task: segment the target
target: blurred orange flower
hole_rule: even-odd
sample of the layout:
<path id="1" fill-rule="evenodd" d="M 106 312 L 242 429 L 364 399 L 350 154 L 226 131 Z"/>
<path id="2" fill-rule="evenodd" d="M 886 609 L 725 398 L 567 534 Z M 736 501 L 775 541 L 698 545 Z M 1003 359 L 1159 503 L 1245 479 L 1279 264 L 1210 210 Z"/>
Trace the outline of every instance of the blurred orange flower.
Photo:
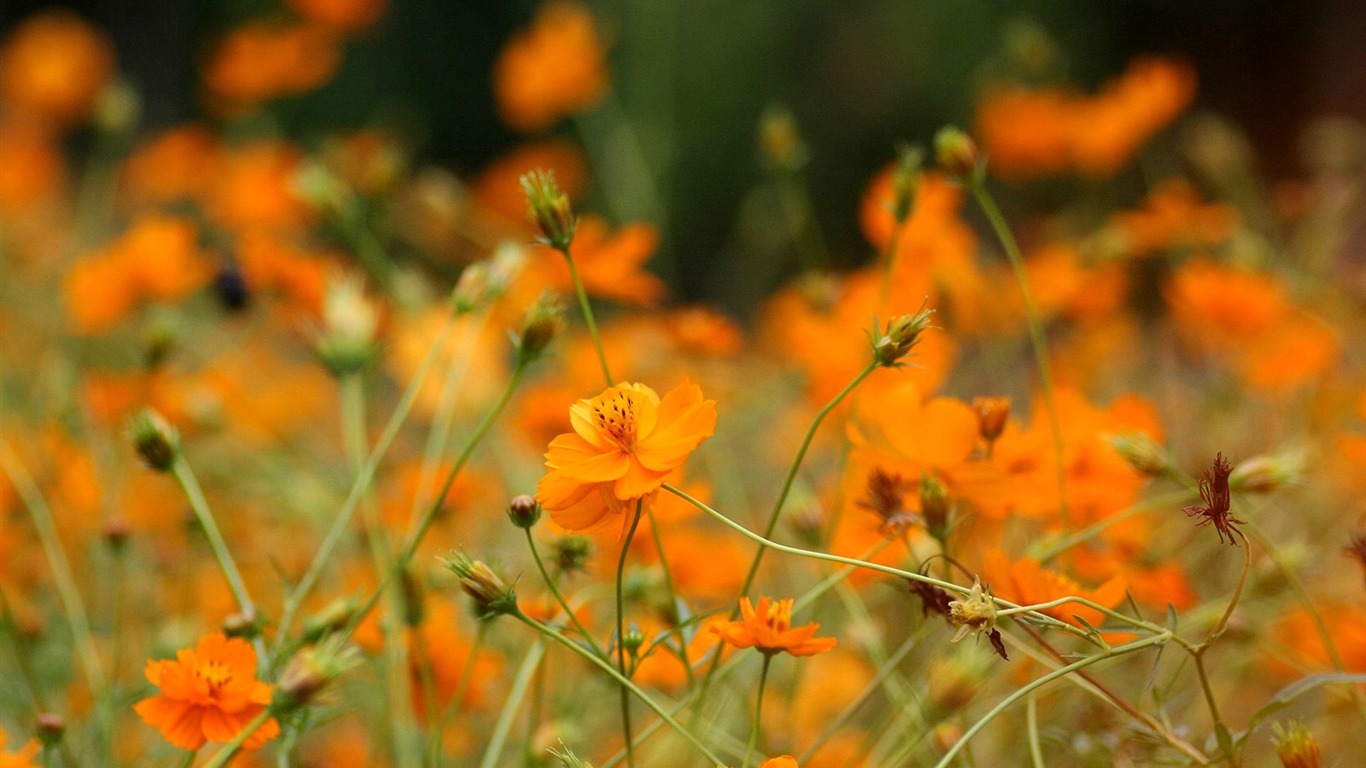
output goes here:
<path id="1" fill-rule="evenodd" d="M 665 297 L 667 289 L 663 281 L 642 268 L 659 245 L 659 232 L 653 225 L 645 222 L 630 223 L 610 234 L 606 220 L 586 214 L 579 221 L 571 247 L 574 264 L 587 293 L 642 307 L 652 307 Z M 573 283 L 563 256 L 548 248 L 540 248 L 539 268 L 527 270 L 528 279 L 537 280 L 537 274 L 555 290 L 566 294 L 573 293 Z"/>
<path id="2" fill-rule="evenodd" d="M 38 768 L 39 763 L 35 762 L 35 758 L 41 750 L 39 743 L 31 738 L 18 752 L 7 754 L 0 754 L 0 768 Z M 4 731 L 0 729 L 0 751 L 6 748 L 8 738 Z"/>
<path id="3" fill-rule="evenodd" d="M 715 400 L 704 400 L 700 388 L 687 379 L 662 397 L 644 384 L 626 383 L 611 387 L 595 398 L 580 400 L 569 409 L 573 432 L 555 437 L 546 454 L 547 473 L 538 484 L 537 498 L 555 522 L 571 532 L 598 528 L 624 510 L 624 502 L 636 500 L 657 490 L 702 441 L 713 434 L 716 420 Z"/>
<path id="4" fill-rule="evenodd" d="M 814 637 L 820 625 L 813 623 L 791 628 L 792 598 L 782 599 L 775 602 L 770 597 L 762 596 L 756 609 L 747 596 L 740 598 L 741 620 L 718 623 L 709 626 L 709 630 L 721 636 L 723 641 L 738 648 L 755 648 L 768 656 L 780 652 L 795 656 L 810 656 L 829 651 L 837 645 L 837 639 L 832 637 L 820 638 Z"/>
<path id="5" fill-rule="evenodd" d="M 1054 571 L 1046 570 L 1033 558 L 1022 558 L 1012 563 L 1001 550 L 993 548 L 987 552 L 983 566 L 983 574 L 996 596 L 1023 605 L 1039 604 L 1070 596 L 1080 597 L 1108 608 L 1118 605 L 1126 594 L 1126 582 L 1123 576 L 1114 576 L 1094 589 L 1085 589 L 1068 577 Z M 1098 610 L 1076 603 L 1069 603 L 1058 607 L 1046 609 L 1042 612 L 1081 628 L 1083 619 L 1092 626 L 1100 627 L 1106 616 Z"/>
<path id="6" fill-rule="evenodd" d="M 1142 144 L 1179 115 L 1193 101 L 1196 75 L 1188 65 L 1159 57 L 1141 57 L 1132 61 L 1120 77 L 1106 84 L 1099 94 L 1089 97 L 1058 89 L 1033 90 L 1016 87 L 999 88 L 987 94 L 979 105 L 976 128 L 993 170 L 1008 177 L 1021 178 L 1075 171 L 1094 177 L 1109 177 L 1123 168 Z"/>
<path id="7" fill-rule="evenodd" d="M 333 31 L 311 24 L 282 24 L 272 21 L 259 21 L 240 26 L 223 37 L 208 60 L 203 73 L 204 82 L 215 107 L 229 114 L 244 112 L 269 99 L 308 92 L 324 84 L 335 74 L 342 56 L 341 41 Z"/>
<path id="8" fill-rule="evenodd" d="M 1126 250 L 1135 255 L 1162 251 L 1177 247 L 1213 246 L 1228 240 L 1239 223 L 1239 217 L 1234 207 L 1224 204 L 1203 202 L 1193 186 L 1187 180 L 1168 180 L 1155 187 L 1138 210 L 1120 211 L 1111 217 L 1112 224 L 1122 233 Z"/>
<path id="9" fill-rule="evenodd" d="M 80 123 L 88 117 L 96 97 L 114 73 L 115 65 L 113 46 L 104 34 L 76 15 L 63 9 L 49 9 L 30 16 L 15 28 L 0 50 L 0 98 L 10 108 L 67 127 Z"/>
<path id="10" fill-rule="evenodd" d="M 161 694 L 141 700 L 134 708 L 146 723 L 160 729 L 164 738 L 173 745 L 186 750 L 197 750 L 207 742 L 224 743 L 231 741 L 271 703 L 272 685 L 255 680 L 257 656 L 251 645 L 243 639 L 226 637 L 221 633 L 213 633 L 202 638 L 194 649 L 180 650 L 175 661 L 149 661 L 145 671 L 147 680 L 161 689 Z M 272 718 L 258 728 L 243 744 L 244 749 L 258 749 L 279 734 L 279 724 Z"/>
<path id="11" fill-rule="evenodd" d="M 608 83 L 604 48 L 590 9 L 576 2 L 558 1 L 542 5 L 528 28 L 521 31 L 508 40 L 494 65 L 493 83 L 501 117 L 507 125 L 524 133 L 535 133 L 551 127 L 560 118 L 592 107 L 606 94 Z"/>
<path id="12" fill-rule="evenodd" d="M 390 0 L 287 0 L 286 4 L 298 14 L 319 24 L 342 32 L 355 32 L 367 29 L 375 25 L 388 10 Z"/>

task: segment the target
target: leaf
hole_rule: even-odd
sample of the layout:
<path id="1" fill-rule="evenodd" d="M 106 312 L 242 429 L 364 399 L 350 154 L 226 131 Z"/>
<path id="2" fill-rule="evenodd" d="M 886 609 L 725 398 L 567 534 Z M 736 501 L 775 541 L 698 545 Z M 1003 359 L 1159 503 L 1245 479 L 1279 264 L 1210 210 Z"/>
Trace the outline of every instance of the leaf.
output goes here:
<path id="1" fill-rule="evenodd" d="M 1333 684 L 1357 684 L 1366 683 L 1366 673 L 1344 673 L 1335 672 L 1308 676 L 1281 689 L 1249 719 L 1248 728 L 1235 739 L 1235 743 L 1242 745 L 1263 720 L 1289 705 L 1293 699 L 1317 687 Z"/>

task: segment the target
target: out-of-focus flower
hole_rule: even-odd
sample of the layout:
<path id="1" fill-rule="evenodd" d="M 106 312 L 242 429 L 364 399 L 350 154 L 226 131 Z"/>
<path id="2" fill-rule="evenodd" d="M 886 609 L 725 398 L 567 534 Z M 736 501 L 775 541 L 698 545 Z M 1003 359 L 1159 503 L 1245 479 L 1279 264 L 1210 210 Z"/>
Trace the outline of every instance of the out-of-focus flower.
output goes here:
<path id="1" fill-rule="evenodd" d="M 587 293 L 638 307 L 655 307 L 667 294 L 667 287 L 661 279 L 644 269 L 645 264 L 655 252 L 659 242 L 658 228 L 646 222 L 629 223 L 611 232 L 606 221 L 597 216 L 585 215 L 579 219 L 570 248 L 575 267 Z M 540 258 L 529 264 L 526 280 L 546 284 L 558 292 L 569 293 L 573 291 L 572 280 L 563 256 L 546 248 L 538 248 Z"/>
<path id="2" fill-rule="evenodd" d="M 0 768 L 39 768 L 40 763 L 36 759 L 42 747 L 36 739 L 31 739 L 18 750 L 12 753 L 0 753 Z M 0 729 L 0 750 L 5 750 L 8 738 L 4 731 Z"/>
<path id="3" fill-rule="evenodd" d="M 537 497 L 556 523 L 570 531 L 592 530 L 611 521 L 627 504 L 657 490 L 672 471 L 683 464 L 694 449 L 714 431 L 716 420 L 715 400 L 704 400 L 699 386 L 686 380 L 661 397 L 645 384 L 626 383 L 611 387 L 597 397 L 578 401 L 569 410 L 574 431 L 554 438 L 546 455 L 547 474 L 539 482 Z"/>
<path id="4" fill-rule="evenodd" d="M 371 28 L 381 19 L 388 9 L 390 0 L 287 0 L 287 5 L 298 14 L 319 24 L 343 32 L 358 32 Z"/>
<path id="5" fill-rule="evenodd" d="M 1032 90 L 1015 87 L 999 88 L 988 93 L 978 107 L 976 130 L 994 171 L 1008 177 L 1019 178 L 1076 171 L 1091 177 L 1108 177 L 1121 170 L 1148 139 L 1182 113 L 1195 96 L 1195 74 L 1188 65 L 1157 57 L 1142 57 L 1132 61 L 1120 77 L 1106 84 L 1098 95 L 1090 97 L 1059 89 Z"/>
<path id="6" fill-rule="evenodd" d="M 311 91 L 325 83 L 334 75 L 341 61 L 341 40 L 334 32 L 321 26 L 300 23 L 284 24 L 273 21 L 260 21 L 246 24 L 231 31 L 220 40 L 206 64 L 203 79 L 214 107 L 230 114 L 248 111 L 269 99 Z"/>
<path id="7" fill-rule="evenodd" d="M 493 83 L 501 117 L 506 124 L 522 133 L 537 133 L 550 127 L 562 117 L 591 108 L 601 100 L 609 87 L 604 47 L 590 9 L 576 2 L 558 0 L 542 5 L 529 27 L 520 31 L 507 41 L 494 66 Z"/>
<path id="8" fill-rule="evenodd" d="M 746 596 L 740 599 L 741 620 L 710 624 L 709 630 L 719 635 L 723 641 L 737 648 L 755 648 L 765 655 L 784 653 L 794 656 L 810 656 L 828 651 L 837 645 L 837 639 L 832 637 L 821 638 L 815 637 L 820 624 L 811 623 L 791 628 L 791 613 L 794 600 L 789 598 L 775 601 L 764 595 L 756 608 Z"/>
<path id="9" fill-rule="evenodd" d="M 991 549 L 986 555 L 983 565 L 983 573 L 992 585 L 997 596 L 1022 605 L 1039 604 L 1069 596 L 1080 597 L 1111 609 L 1124 599 L 1127 581 L 1121 576 L 1115 576 L 1094 589 L 1085 588 L 1066 576 L 1044 568 L 1034 558 L 1022 558 L 1012 563 L 1000 549 Z M 1082 628 L 1081 619 L 1095 627 L 1101 626 L 1105 617 L 1100 611 L 1080 604 L 1069 604 L 1047 609 L 1042 612 Z"/>
<path id="10" fill-rule="evenodd" d="M 182 649 L 174 661 L 149 661 L 146 670 L 147 679 L 161 690 L 158 695 L 144 699 L 135 706 L 137 713 L 150 725 L 159 728 L 168 742 L 182 749 L 197 750 L 207 742 L 224 743 L 231 741 L 271 703 L 272 685 L 255 680 L 257 657 L 252 645 L 239 638 L 227 638 L 220 632 L 203 637 L 194 649 Z M 272 718 L 256 729 L 242 745 L 246 750 L 258 749 L 279 734 L 279 724 Z"/>
<path id="11" fill-rule="evenodd" d="M 0 48 L 0 99 L 9 108 L 66 127 L 80 123 L 89 117 L 97 95 L 113 75 L 115 67 L 113 46 L 105 35 L 81 18 L 64 9 L 47 9 L 31 16 L 16 26 Z"/>

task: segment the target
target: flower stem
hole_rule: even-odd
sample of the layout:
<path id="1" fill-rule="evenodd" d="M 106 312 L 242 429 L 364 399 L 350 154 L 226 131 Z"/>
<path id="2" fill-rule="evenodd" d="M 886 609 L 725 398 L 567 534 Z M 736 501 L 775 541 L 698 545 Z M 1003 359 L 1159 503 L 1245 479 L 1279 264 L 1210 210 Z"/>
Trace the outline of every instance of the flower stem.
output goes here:
<path id="1" fill-rule="evenodd" d="M 600 658 L 554 629 L 543 624 L 517 611 L 513 616 L 537 631 L 548 636 L 602 670 L 639 699 L 668 725 L 692 745 L 714 765 L 721 765 L 725 762 L 718 757 L 690 731 L 681 724 L 668 712 L 631 681 L 622 675 L 607 661 Z"/>
<path id="2" fill-rule="evenodd" d="M 1034 355 L 1045 405 L 1053 437 L 1056 461 L 1060 519 L 1064 530 L 1070 526 L 1066 486 L 1067 468 L 1065 462 L 1064 442 L 1056 402 L 1042 321 L 1033 297 L 1020 248 L 1002 213 L 982 180 L 978 179 L 969 184 L 969 189 L 986 216 L 1005 252 L 1021 292 Z"/>
<path id="3" fill-rule="evenodd" d="M 623 541 L 617 566 L 615 587 L 616 609 L 616 632 L 618 669 L 623 679 L 629 680 L 626 661 L 626 651 L 624 625 L 624 608 L 623 581 L 625 562 L 634 535 L 642 516 L 643 497 L 637 500 L 632 521 Z M 634 766 L 629 695 L 627 688 L 623 686 L 620 690 L 620 702 L 627 753 L 627 766 Z"/>
<path id="4" fill-rule="evenodd" d="M 561 251 L 569 270 L 581 311 L 593 342 L 605 381 L 609 387 L 616 386 L 608 364 L 593 312 L 573 259 L 570 254 L 569 247 L 564 247 Z"/>
<path id="5" fill-rule="evenodd" d="M 773 653 L 765 653 L 761 671 L 758 690 L 756 698 L 755 713 L 750 735 L 742 765 L 742 768 L 749 768 L 754 750 L 757 744 L 760 731 L 763 700 L 769 668 L 773 657 Z"/>
<path id="6" fill-rule="evenodd" d="M 358 473 L 345 501 L 304 576 L 285 597 L 282 615 L 276 630 L 276 639 L 272 654 L 275 661 L 279 661 L 287 644 L 289 631 L 305 599 L 317 582 L 349 527 L 352 516 L 373 479 L 379 463 L 396 437 L 415 402 L 419 391 L 454 325 L 455 316 L 448 318 L 428 349 L 396 406 L 378 441 Z"/>
<path id="7" fill-rule="evenodd" d="M 529 528 L 523 528 L 528 545 L 538 570 L 551 593 L 577 631 L 599 656 L 607 657 L 605 653 L 581 622 L 556 585 L 555 580 L 551 578 L 537 549 L 536 545 Z"/>
<path id="8" fill-rule="evenodd" d="M 544 656 L 547 645 L 544 639 L 539 639 L 528 652 L 519 669 L 480 764 L 480 768 L 494 768 L 498 763 L 515 715 Z"/>

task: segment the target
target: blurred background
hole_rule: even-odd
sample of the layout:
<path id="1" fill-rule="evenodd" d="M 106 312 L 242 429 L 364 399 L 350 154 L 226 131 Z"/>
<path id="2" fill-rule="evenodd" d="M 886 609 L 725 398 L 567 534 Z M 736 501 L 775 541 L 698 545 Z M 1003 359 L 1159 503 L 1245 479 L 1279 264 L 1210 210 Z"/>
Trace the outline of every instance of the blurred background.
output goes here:
<path id="1" fill-rule="evenodd" d="M 0 31 L 44 8 L 67 7 L 112 36 L 119 70 L 141 97 L 140 134 L 147 135 L 194 120 L 225 121 L 221 112 L 207 107 L 200 72 L 226 33 L 249 21 L 295 18 L 303 7 L 356 9 L 373 15 L 350 25 L 336 73 L 315 89 L 274 98 L 250 120 L 305 146 L 330 131 L 380 127 L 400 133 L 419 164 L 435 164 L 468 179 L 526 140 L 562 136 L 582 146 L 595 175 L 582 204 L 618 221 L 648 219 L 658 225 L 663 239 L 651 265 L 683 300 L 711 300 L 739 314 L 797 268 L 777 238 L 746 228 L 746 220 L 771 221 L 754 213 L 785 204 L 757 147 L 756 134 L 764 111 L 779 105 L 794 116 L 804 150 L 801 172 L 818 234 L 837 265 L 865 264 L 873 256 L 858 227 L 858 200 L 872 175 L 891 160 L 897 140 L 924 143 L 944 123 L 972 124 L 974 102 L 985 86 L 1004 78 L 1059 83 L 1093 94 L 1139 54 L 1159 53 L 1193 64 L 1199 83 L 1194 109 L 1226 116 L 1250 138 L 1262 171 L 1273 180 L 1300 172 L 1299 131 L 1312 118 L 1327 114 L 1366 119 L 1366 5 L 1348 0 L 1290 3 L 1271 0 L 1113 0 L 1029 0 L 1014 3 L 778 0 L 737 3 L 718 0 L 597 0 L 589 4 L 607 54 L 611 91 L 589 110 L 532 130 L 513 130 L 500 117 L 491 77 L 495 61 L 510 38 L 531 23 L 540 3 L 439 0 L 228 0 L 90 0 L 57 4 L 26 0 L 0 1 Z M 1026 188 L 1013 202 L 1046 206 L 1088 182 L 1062 179 Z M 1068 186 L 1050 196 L 1048 184 Z"/>

